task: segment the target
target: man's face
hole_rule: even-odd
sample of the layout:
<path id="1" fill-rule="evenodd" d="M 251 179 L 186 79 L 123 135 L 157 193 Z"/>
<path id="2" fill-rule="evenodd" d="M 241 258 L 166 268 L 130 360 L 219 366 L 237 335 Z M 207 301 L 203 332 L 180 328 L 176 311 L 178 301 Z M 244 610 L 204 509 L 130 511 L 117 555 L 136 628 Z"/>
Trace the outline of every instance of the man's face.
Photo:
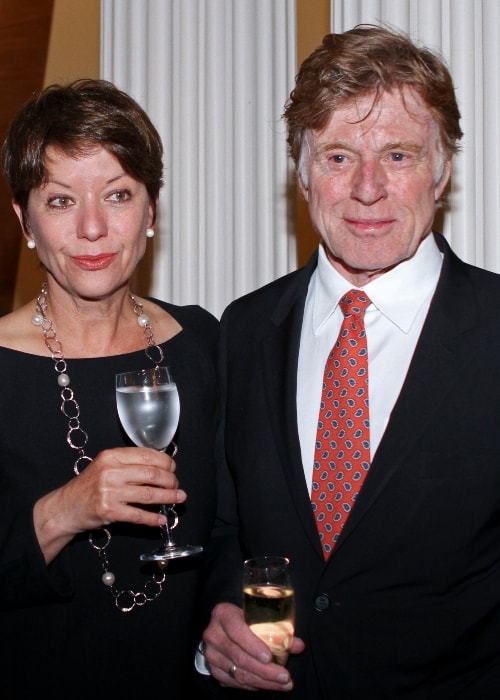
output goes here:
<path id="1" fill-rule="evenodd" d="M 300 180 L 303 193 L 308 203 L 311 221 L 323 240 L 327 255 L 333 266 L 356 286 L 361 286 L 414 254 L 422 240 L 430 233 L 438 200 L 446 187 L 451 172 L 451 160 L 445 157 L 439 147 L 438 127 L 429 109 L 420 97 L 407 86 L 402 91 L 384 92 L 370 114 L 365 118 L 373 104 L 373 93 L 349 101 L 333 112 L 325 128 L 309 134 Z"/>

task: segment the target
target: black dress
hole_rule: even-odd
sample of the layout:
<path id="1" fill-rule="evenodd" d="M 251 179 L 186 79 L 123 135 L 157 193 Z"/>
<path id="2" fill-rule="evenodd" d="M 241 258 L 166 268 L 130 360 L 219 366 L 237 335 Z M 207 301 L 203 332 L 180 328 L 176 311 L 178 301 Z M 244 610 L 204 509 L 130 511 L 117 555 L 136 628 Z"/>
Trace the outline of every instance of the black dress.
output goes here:
<path id="1" fill-rule="evenodd" d="M 74 477 L 73 466 L 77 453 L 67 444 L 68 420 L 60 411 L 60 390 L 52 359 L 0 348 L 0 625 L 3 651 L 0 656 L 0 695 L 5 700 L 33 697 L 85 699 L 132 698 L 163 695 L 171 700 L 187 698 L 186 679 L 191 672 L 194 623 L 202 556 L 189 557 L 169 562 L 162 594 L 154 600 L 124 613 L 117 608 L 109 588 L 100 581 L 103 571 L 97 551 L 91 547 L 87 533 L 75 538 L 47 568 L 33 531 L 32 508 L 35 500 Z M 218 328 L 216 319 L 198 306 L 179 307 L 154 300 L 176 318 L 184 330 L 163 345 L 164 363 L 170 366 L 179 389 L 181 410 L 176 461 L 180 484 L 189 497 L 178 510 L 181 519 L 175 533 L 178 543 L 206 544 L 215 511 L 214 444 L 216 409 L 215 351 Z M 85 453 L 93 458 L 103 449 L 131 444 L 122 432 L 116 412 L 114 374 L 153 365 L 143 351 L 123 355 L 93 359 L 67 359 L 67 370 L 80 412 L 81 425 L 88 435 Z M 143 585 L 158 568 L 139 561 L 139 554 L 159 544 L 160 530 L 116 523 L 108 528 L 113 536 L 107 552 L 118 590 L 153 593 L 156 587 Z M 125 606 L 132 599 L 125 594 L 121 599 Z"/>

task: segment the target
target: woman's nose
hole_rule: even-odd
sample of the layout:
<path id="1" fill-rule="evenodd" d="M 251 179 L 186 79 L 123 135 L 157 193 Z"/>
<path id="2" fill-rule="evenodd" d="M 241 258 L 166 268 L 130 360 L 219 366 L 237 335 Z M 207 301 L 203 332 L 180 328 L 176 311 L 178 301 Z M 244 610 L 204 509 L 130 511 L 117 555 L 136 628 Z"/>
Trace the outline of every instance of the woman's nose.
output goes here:
<path id="1" fill-rule="evenodd" d="M 98 202 L 87 202 L 80 208 L 77 234 L 79 238 L 86 238 L 90 240 L 96 240 L 101 237 L 107 235 L 107 224 L 106 219 Z"/>

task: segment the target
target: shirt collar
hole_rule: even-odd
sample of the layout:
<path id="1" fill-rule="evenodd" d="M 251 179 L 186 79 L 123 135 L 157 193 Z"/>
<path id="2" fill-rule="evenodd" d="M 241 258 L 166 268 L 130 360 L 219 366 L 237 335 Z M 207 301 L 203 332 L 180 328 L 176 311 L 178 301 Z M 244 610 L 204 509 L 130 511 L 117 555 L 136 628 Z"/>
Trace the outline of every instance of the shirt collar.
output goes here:
<path id="1" fill-rule="evenodd" d="M 413 257 L 399 264 L 395 268 L 372 281 L 362 288 L 370 298 L 373 306 L 404 332 L 408 332 L 422 305 L 434 291 L 439 277 L 443 257 L 437 246 L 433 234 L 424 239 Z M 354 286 L 335 270 L 327 258 L 323 245 L 319 246 L 318 265 L 311 281 L 313 332 L 317 334 L 335 311 L 342 296 Z"/>

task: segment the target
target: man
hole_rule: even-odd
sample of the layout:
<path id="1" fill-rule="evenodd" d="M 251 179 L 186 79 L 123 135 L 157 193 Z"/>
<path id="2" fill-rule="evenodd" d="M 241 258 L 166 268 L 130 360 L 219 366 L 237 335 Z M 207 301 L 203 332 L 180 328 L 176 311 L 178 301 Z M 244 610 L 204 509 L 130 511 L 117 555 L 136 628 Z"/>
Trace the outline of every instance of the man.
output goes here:
<path id="1" fill-rule="evenodd" d="M 220 522 L 213 539 L 213 562 L 205 595 L 215 607 L 203 636 L 205 661 L 212 675 L 199 681 L 215 697 L 239 697 L 249 690 L 282 691 L 297 700 L 487 700 L 500 694 L 500 367 L 500 276 L 461 262 L 441 235 L 432 231 L 436 208 L 445 191 L 462 134 L 452 80 L 442 59 L 398 33 L 372 26 L 360 26 L 339 35 L 330 34 L 302 65 L 285 111 L 289 149 L 321 245 L 307 266 L 232 303 L 223 314 L 220 363 L 224 421 L 221 439 L 224 466 L 220 486 Z M 259 554 L 287 555 L 291 561 L 296 597 L 296 633 L 286 669 L 270 662 L 270 652 L 242 621 L 240 580 L 242 559 Z M 338 439 L 317 434 L 318 424 L 334 431 L 343 411 L 333 402 L 329 418 L 324 418 L 323 369 L 332 350 L 334 380 L 340 383 L 341 363 L 334 347 L 343 319 L 344 298 L 355 305 L 366 296 L 367 305 L 355 338 L 366 343 L 354 362 L 368 356 L 367 368 L 359 371 L 359 390 L 370 395 L 361 408 L 360 451 L 345 463 Z M 343 480 L 359 456 L 358 485 Z M 323 481 L 330 490 L 317 500 Z M 319 517 L 321 498 L 326 512 Z"/>

